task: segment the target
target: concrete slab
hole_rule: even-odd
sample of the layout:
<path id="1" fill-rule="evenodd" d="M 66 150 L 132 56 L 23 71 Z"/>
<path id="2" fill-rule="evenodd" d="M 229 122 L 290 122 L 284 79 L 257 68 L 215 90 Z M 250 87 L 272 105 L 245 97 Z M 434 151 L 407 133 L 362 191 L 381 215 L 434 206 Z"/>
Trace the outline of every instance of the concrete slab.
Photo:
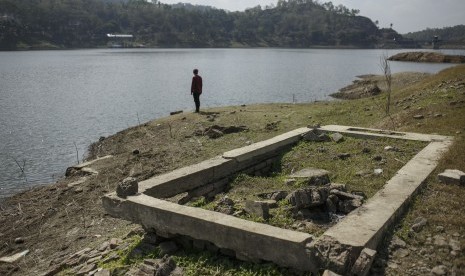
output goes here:
<path id="1" fill-rule="evenodd" d="M 344 244 L 359 248 L 366 248 L 375 249 L 381 240 L 386 231 L 404 211 L 411 199 L 420 188 L 428 176 L 435 168 L 442 153 L 446 151 L 451 142 L 447 141 L 444 142 L 432 142 L 420 152 L 398 171 L 396 175 L 387 182 L 385 186 L 366 202 L 363 206 L 352 212 L 337 224 L 325 232 L 323 236 L 329 236 Z"/>
<path id="2" fill-rule="evenodd" d="M 103 203 L 105 210 L 114 216 L 120 217 L 142 225 L 147 229 L 155 229 L 159 231 L 187 236 L 200 240 L 208 240 L 220 248 L 232 249 L 238 254 L 253 259 L 270 261 L 283 266 L 304 270 L 316 271 L 317 267 L 306 250 L 306 245 L 313 240 L 313 236 L 308 234 L 279 228 L 264 224 L 244 220 L 220 213 L 197 208 L 184 206 L 161 200 L 142 194 L 135 196 L 130 196 L 125 200 L 118 197 L 114 193 L 103 197 Z"/>
<path id="3" fill-rule="evenodd" d="M 409 140 L 422 141 L 426 142 L 451 140 L 452 138 L 447 136 L 428 134 L 401 132 L 368 128 L 355 127 L 336 125 L 327 125 L 319 128 L 321 130 L 332 132 L 337 132 L 342 133 L 349 136 L 360 138 L 383 138 L 381 137 L 389 138 Z"/>
<path id="4" fill-rule="evenodd" d="M 258 156 L 266 154 L 277 150 L 282 147 L 291 145 L 297 143 L 301 139 L 301 135 L 306 133 L 311 129 L 307 128 L 300 128 L 295 130 L 282 134 L 270 139 L 252 144 L 244 147 L 226 152 L 223 154 L 223 158 L 236 160 L 237 162 L 241 162 L 255 158 Z"/>
<path id="5" fill-rule="evenodd" d="M 206 184 L 220 179 L 229 175 L 231 171 L 235 171 L 236 165 L 234 160 L 225 159 L 220 156 L 218 156 L 193 165 L 181 168 L 168 173 L 157 176 L 139 183 L 139 191 L 144 194 L 159 198 L 166 198 L 171 197 L 183 192 L 188 191 Z"/>

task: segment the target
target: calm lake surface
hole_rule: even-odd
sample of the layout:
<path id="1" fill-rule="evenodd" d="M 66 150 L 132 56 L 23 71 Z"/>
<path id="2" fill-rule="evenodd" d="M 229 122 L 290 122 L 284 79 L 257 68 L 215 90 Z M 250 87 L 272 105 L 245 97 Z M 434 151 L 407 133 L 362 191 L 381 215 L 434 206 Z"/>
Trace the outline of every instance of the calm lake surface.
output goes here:
<path id="1" fill-rule="evenodd" d="M 204 80 L 204 92 L 201 97 L 202 107 L 210 107 L 273 102 L 306 102 L 331 99 L 328 95 L 351 83 L 358 74 L 381 74 L 380 57 L 394 55 L 402 50 L 389 50 L 250 49 L 98 49 L 92 50 L 6 52 L 0 52 L 0 198 L 5 197 L 34 186 L 53 182 L 64 175 L 66 168 L 77 163 L 75 143 L 81 160 L 90 144 L 98 140 L 100 136 L 107 136 L 129 127 L 168 115 L 172 111 L 178 110 L 193 111 L 194 107 L 190 92 L 192 69 L 197 67 Z M 452 65 L 391 62 L 391 72 L 413 71 L 434 73 Z M 450 54 L 464 54 L 464 51 L 446 51 Z M 26 180 L 20 169 L 24 164 Z"/>

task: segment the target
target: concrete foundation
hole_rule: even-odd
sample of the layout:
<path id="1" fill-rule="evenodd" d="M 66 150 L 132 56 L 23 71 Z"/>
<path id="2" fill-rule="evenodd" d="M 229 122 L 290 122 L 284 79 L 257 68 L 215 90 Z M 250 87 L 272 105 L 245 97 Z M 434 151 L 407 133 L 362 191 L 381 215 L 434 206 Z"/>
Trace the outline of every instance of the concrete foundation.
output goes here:
<path id="1" fill-rule="evenodd" d="M 280 155 L 298 142 L 311 129 L 301 128 L 249 146 L 227 152 L 220 156 L 149 179 L 139 183 L 139 194 L 122 199 L 114 193 L 106 195 L 103 199 L 104 208 L 110 214 L 140 224 L 145 228 L 154 231 L 163 236 L 186 236 L 196 240 L 208 241 L 223 251 L 235 252 L 236 257 L 243 259 L 271 261 L 279 265 L 316 273 L 326 269 L 345 275 L 353 271 L 353 264 L 357 263 L 357 271 L 368 271 L 371 261 L 366 261 L 362 254 L 368 252 L 374 256 L 376 249 L 387 229 L 393 225 L 407 208 L 409 202 L 435 167 L 442 153 L 446 151 L 452 141 L 451 137 L 389 131 L 341 126 L 322 126 L 320 130 L 330 132 L 337 132 L 349 136 L 375 139 L 379 137 L 425 141 L 430 143 L 403 167 L 397 173 L 384 187 L 361 207 L 351 213 L 317 239 L 311 235 L 244 220 L 224 214 L 176 204 L 162 199 L 186 192 L 193 196 L 218 193 L 235 173 L 243 172 L 254 174 L 260 174 L 269 169 Z"/>

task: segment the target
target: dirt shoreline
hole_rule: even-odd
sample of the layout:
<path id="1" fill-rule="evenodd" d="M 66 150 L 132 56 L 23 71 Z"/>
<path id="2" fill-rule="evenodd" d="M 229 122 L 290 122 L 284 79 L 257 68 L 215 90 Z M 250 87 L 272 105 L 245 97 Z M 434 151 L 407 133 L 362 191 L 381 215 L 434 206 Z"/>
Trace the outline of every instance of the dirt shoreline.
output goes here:
<path id="1" fill-rule="evenodd" d="M 13 263 L 0 263 L 0 275 L 37 275 L 49 272 L 57 263 L 85 248 L 96 248 L 113 239 L 125 239 L 135 231 L 141 231 L 139 226 L 108 216 L 101 206 L 101 196 L 116 189 L 117 184 L 124 178 L 131 176 L 141 180 L 216 156 L 223 152 L 272 137 L 298 127 L 314 124 L 338 124 L 391 129 L 392 119 L 385 116 L 379 109 L 384 100 L 365 93 L 366 86 L 376 84 L 382 92 L 385 88 L 382 76 L 363 76 L 362 80 L 343 92 L 341 98 L 362 98 L 358 101 L 340 101 L 303 104 L 274 104 L 213 108 L 200 114 L 184 113 L 155 120 L 114 134 L 90 145 L 89 160 L 109 155 L 114 156 L 97 162 L 89 166 L 98 173 L 78 171 L 74 172 L 52 184 L 33 188 L 0 201 L 0 258 L 29 250 L 24 257 Z M 465 81 L 460 76 L 465 70 L 462 66 L 460 73 L 431 75 L 420 73 L 402 73 L 393 75 L 393 90 L 397 93 L 393 100 L 393 116 L 398 125 L 397 130 L 424 132 L 435 132 L 448 135 L 463 135 L 464 130 L 460 123 L 465 104 Z M 205 136 L 197 136 L 196 131 L 215 124 L 222 125 L 247 125 L 249 132 L 226 135 L 218 139 L 210 139 Z M 393 256 L 386 256 L 382 275 L 395 275 L 396 270 L 386 266 L 390 260 L 396 260 L 397 267 L 402 268 L 402 261 Z M 432 113 L 422 122 L 412 118 L 413 114 L 427 110 Z M 438 97 L 438 103 L 433 105 L 418 105 L 423 101 L 431 101 L 429 97 Z M 457 256 L 465 264 L 464 254 L 460 250 Z M 458 162 L 458 169 L 465 169 L 458 160 L 453 162 Z M 465 266 L 459 267 L 457 271 L 465 271 Z M 418 246 L 418 251 L 429 246 Z M 453 229 L 465 226 L 463 222 Z M 460 241 L 465 238 L 459 234 Z"/>

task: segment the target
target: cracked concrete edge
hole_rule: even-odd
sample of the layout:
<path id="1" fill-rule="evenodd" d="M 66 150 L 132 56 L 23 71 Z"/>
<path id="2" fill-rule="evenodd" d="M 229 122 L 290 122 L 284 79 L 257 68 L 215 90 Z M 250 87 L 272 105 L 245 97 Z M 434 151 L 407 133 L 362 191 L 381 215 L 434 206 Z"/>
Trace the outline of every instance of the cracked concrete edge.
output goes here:
<path id="1" fill-rule="evenodd" d="M 104 208 L 109 214 L 140 224 L 146 229 L 153 229 L 171 234 L 187 236 L 199 240 L 205 240 L 211 242 L 220 248 L 225 248 L 233 250 L 240 255 L 246 256 L 251 259 L 270 261 L 280 265 L 297 269 L 316 272 L 318 267 L 306 247 L 314 238 L 312 235 L 245 220 L 220 213 L 199 208 L 184 206 L 158 199 L 142 194 L 121 199 L 113 192 L 102 199 Z"/>
<path id="2" fill-rule="evenodd" d="M 272 152 L 278 149 L 298 142 L 303 134 L 307 133 L 310 129 L 306 127 L 290 131 L 266 140 L 251 144 L 251 145 L 232 150 L 227 152 L 223 153 L 223 158 L 236 160 L 237 162 L 241 162 L 264 154 L 268 152 Z"/>
<path id="3" fill-rule="evenodd" d="M 226 152 L 219 156 L 188 166 L 177 169 L 172 171 L 140 182 L 139 189 L 142 193 L 159 198 L 165 198 L 173 196 L 180 193 L 188 191 L 229 176 L 233 173 L 254 165 L 259 161 L 264 160 L 269 155 L 275 155 L 281 150 L 286 147 L 296 143 L 301 139 L 301 135 L 309 131 L 309 128 L 300 128 L 260 142 L 244 147 Z"/>
<path id="4" fill-rule="evenodd" d="M 451 141 L 453 138 L 449 136 L 438 135 L 434 134 L 426 134 L 407 132 L 403 132 L 386 130 L 369 128 L 357 127 L 346 126 L 336 125 L 326 125 L 319 128 L 321 130 L 332 132 L 337 132 L 345 134 L 351 136 L 361 138 L 389 138 L 422 141 L 426 142 L 441 141 Z"/>
<path id="5" fill-rule="evenodd" d="M 332 244 L 339 244 L 339 247 L 345 246 L 346 250 L 339 254 L 346 254 L 351 256 L 345 259 L 347 262 L 344 267 L 340 265 L 334 269 L 337 272 L 346 272 L 355 260 L 363 248 L 367 248 L 376 250 L 386 232 L 393 227 L 393 226 L 407 210 L 412 199 L 425 183 L 426 179 L 435 168 L 441 156 L 451 145 L 452 141 L 447 139 L 441 142 L 432 142 L 421 151 L 399 170 L 396 175 L 387 182 L 383 188 L 379 191 L 362 206 L 349 214 L 341 221 L 329 229 L 319 238 L 323 244 L 328 240 L 332 240 Z M 322 260 L 321 263 L 331 263 L 334 256 L 327 260 Z M 319 245 L 320 241 L 315 241 L 314 244 Z"/>

